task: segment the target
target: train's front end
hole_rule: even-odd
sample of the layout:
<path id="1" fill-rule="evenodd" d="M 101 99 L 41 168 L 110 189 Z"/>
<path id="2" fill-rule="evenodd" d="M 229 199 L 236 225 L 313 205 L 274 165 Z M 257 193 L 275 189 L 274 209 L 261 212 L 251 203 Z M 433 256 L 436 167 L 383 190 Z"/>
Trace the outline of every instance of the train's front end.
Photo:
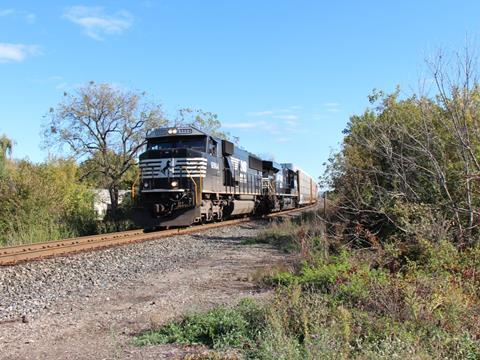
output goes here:
<path id="1" fill-rule="evenodd" d="M 150 229 L 164 227 L 187 226 L 197 222 L 201 218 L 200 209 L 203 181 L 207 171 L 207 135 L 194 127 L 188 126 L 161 128 L 150 131 L 147 137 L 147 147 L 145 152 L 140 155 L 139 164 L 141 172 L 140 187 L 140 206 L 136 216 L 136 222 L 143 227 Z"/>

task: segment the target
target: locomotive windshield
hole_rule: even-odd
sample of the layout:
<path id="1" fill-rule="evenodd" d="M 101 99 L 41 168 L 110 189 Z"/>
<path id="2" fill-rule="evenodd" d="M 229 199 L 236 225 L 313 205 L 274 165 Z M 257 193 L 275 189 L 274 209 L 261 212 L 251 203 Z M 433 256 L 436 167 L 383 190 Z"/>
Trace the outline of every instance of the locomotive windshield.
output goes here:
<path id="1" fill-rule="evenodd" d="M 192 149 L 204 152 L 206 151 L 206 136 L 175 136 L 173 137 L 167 137 L 151 139 L 148 142 L 147 146 L 147 150 L 153 150 L 174 149 L 185 148 Z"/>

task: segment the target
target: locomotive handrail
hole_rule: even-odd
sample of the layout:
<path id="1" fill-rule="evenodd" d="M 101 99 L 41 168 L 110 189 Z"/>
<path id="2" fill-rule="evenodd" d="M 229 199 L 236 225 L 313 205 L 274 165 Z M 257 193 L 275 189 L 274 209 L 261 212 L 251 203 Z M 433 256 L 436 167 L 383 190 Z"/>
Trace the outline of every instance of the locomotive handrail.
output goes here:
<path id="1" fill-rule="evenodd" d="M 188 175 L 192 181 L 194 185 L 195 197 L 195 205 L 198 205 L 199 203 L 199 195 L 197 189 L 198 189 L 197 184 L 194 179 L 191 175 L 188 169 L 185 169 Z"/>

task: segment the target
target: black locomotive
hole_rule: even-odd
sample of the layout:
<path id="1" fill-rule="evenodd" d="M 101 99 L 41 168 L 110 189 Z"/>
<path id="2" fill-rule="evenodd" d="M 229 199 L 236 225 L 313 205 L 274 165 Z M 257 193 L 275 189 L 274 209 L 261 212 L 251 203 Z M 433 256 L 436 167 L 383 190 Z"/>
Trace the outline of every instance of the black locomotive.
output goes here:
<path id="1" fill-rule="evenodd" d="M 192 126 L 153 129 L 147 136 L 147 149 L 140 156 L 139 162 L 141 171 L 140 190 L 140 204 L 136 218 L 137 222 L 145 228 L 151 229 L 161 227 L 188 226 L 192 224 L 219 220 L 240 215 L 261 214 L 293 208 L 313 203 L 317 200 L 317 186 L 311 177 L 291 164 L 280 164 L 270 161 L 265 161 L 225 140 L 218 139 Z"/>

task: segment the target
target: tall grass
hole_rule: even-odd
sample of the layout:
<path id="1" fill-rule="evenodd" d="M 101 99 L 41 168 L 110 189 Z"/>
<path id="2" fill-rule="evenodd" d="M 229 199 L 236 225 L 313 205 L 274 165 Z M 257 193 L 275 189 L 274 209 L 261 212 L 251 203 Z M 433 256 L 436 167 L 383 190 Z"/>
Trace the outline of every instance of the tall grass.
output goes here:
<path id="1" fill-rule="evenodd" d="M 79 234 L 73 230 L 58 224 L 52 221 L 24 221 L 26 220 L 21 221 L 17 219 L 17 221 L 11 224 L 11 228 L 4 233 L 4 245 L 9 246 L 54 240 L 65 238 L 74 237 Z"/>
<path id="2" fill-rule="evenodd" d="M 118 216 L 114 219 L 98 220 L 93 209 L 94 195 L 88 185 L 79 181 L 79 172 L 77 164 L 70 160 L 53 160 L 40 164 L 34 164 L 27 161 L 7 162 L 7 170 L 0 175 L 0 246 L 34 243 L 65 238 L 131 229 L 134 225 L 129 219 L 132 202 L 125 201 L 119 209 Z"/>

